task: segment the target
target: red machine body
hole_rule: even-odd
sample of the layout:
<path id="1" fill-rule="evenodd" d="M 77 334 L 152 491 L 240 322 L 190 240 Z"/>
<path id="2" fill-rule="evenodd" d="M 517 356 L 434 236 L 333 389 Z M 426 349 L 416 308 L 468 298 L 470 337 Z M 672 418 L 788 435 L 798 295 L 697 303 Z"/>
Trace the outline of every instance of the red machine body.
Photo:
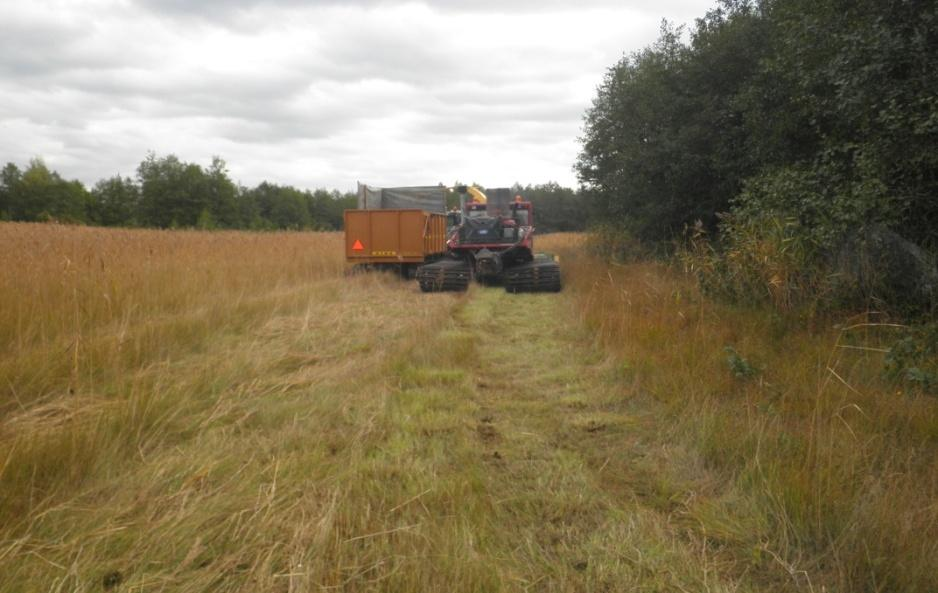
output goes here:
<path id="1" fill-rule="evenodd" d="M 445 260 L 424 266 L 418 270 L 417 278 L 424 291 L 449 290 L 465 290 L 472 277 L 486 284 L 503 284 L 509 292 L 532 291 L 560 291 L 560 268 L 551 255 L 534 253 L 534 209 L 531 202 L 523 200 L 520 195 L 510 199 L 510 189 L 502 188 L 489 190 L 489 199 L 462 202 L 458 220 L 447 241 L 448 256 Z M 485 195 L 474 187 L 470 193 L 485 199 Z M 463 187 L 460 193 L 465 199 L 466 191 Z"/>

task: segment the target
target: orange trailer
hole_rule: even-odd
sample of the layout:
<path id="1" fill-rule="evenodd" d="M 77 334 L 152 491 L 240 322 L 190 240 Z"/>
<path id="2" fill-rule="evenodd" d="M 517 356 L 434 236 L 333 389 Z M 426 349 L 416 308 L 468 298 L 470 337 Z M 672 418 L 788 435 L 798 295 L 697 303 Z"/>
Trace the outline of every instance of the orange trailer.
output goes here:
<path id="1" fill-rule="evenodd" d="M 447 219 L 445 215 L 417 209 L 382 209 L 378 210 L 345 210 L 344 215 L 346 261 L 353 264 L 373 265 L 379 267 L 390 266 L 399 267 L 402 273 L 408 274 L 422 264 L 442 257 L 447 251 L 446 240 Z"/>

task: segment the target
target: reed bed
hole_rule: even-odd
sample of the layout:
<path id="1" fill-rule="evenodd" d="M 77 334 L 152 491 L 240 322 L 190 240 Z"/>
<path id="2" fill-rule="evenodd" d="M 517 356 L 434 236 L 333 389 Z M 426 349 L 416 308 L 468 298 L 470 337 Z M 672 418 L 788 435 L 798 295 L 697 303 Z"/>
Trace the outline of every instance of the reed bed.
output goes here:
<path id="1" fill-rule="evenodd" d="M 342 275 L 341 242 L 339 233 L 269 233 L 121 230 L 59 225 L 4 223 L 0 225 L 0 386 L 0 524 L 9 525 L 56 502 L 100 467 L 127 457 L 127 446 L 141 447 L 152 435 L 165 433 L 172 417 L 199 409 L 205 399 L 198 382 L 211 380 L 211 368 L 189 368 L 181 375 L 178 366 L 218 348 L 228 336 L 261 326 L 279 314 L 308 306 L 311 293 L 320 290 L 323 282 Z"/>
<path id="2" fill-rule="evenodd" d="M 197 345 L 207 326 L 237 325 L 265 306 L 272 295 L 284 295 L 309 282 L 338 274 L 343 267 L 338 233 L 265 233 L 103 229 L 77 226 L 5 223 L 0 224 L 0 371 L 0 414 L 65 392 L 78 393 L 117 373 L 169 355 L 174 348 Z M 173 336 L 174 332 L 189 332 L 190 336 Z"/>
<path id="3" fill-rule="evenodd" d="M 738 572 L 763 577 L 763 590 L 854 591 L 938 591 L 938 399 L 890 380 L 884 370 L 884 355 L 902 328 L 871 314 L 838 320 L 817 320 L 812 324 L 759 307 L 745 308 L 715 302 L 700 293 L 694 280 L 675 267 L 653 262 L 613 265 L 589 255 L 581 235 L 557 235 L 540 244 L 561 254 L 569 290 L 574 291 L 577 313 L 587 331 L 614 360 L 613 380 L 627 397 L 660 405 L 661 442 L 690 448 L 708 478 L 665 471 L 649 496 L 663 504 L 735 559 Z"/>

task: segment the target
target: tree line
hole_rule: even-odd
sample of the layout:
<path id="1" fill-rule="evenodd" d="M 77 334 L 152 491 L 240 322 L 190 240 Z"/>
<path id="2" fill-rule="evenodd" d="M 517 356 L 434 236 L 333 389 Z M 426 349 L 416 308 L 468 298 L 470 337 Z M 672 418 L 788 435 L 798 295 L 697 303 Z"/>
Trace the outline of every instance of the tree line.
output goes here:
<path id="1" fill-rule="evenodd" d="M 537 232 L 541 233 L 582 231 L 588 228 L 591 220 L 591 212 L 589 203 L 577 189 L 565 187 L 555 182 L 548 182 L 543 184 L 514 185 L 513 190 L 532 203 L 534 208 L 534 220 Z"/>
<path id="2" fill-rule="evenodd" d="M 182 161 L 176 155 L 158 156 L 150 153 L 139 165 L 136 177 L 116 176 L 99 181 L 89 190 L 79 181 L 64 179 L 40 159 L 33 159 L 24 170 L 9 162 L 0 172 L 0 220 L 31 221 L 54 221 L 110 226 L 174 228 L 277 230 L 290 229 L 334 230 L 342 227 L 343 211 L 356 205 L 356 195 L 327 189 L 304 190 L 265 181 L 250 189 L 232 182 L 223 159 L 215 157 L 208 167 Z"/>
<path id="3" fill-rule="evenodd" d="M 208 167 L 182 161 L 174 155 L 161 156 L 150 154 L 139 164 L 136 177 L 116 176 L 99 181 L 89 190 L 80 181 L 64 179 L 40 159 L 33 159 L 24 170 L 9 162 L 0 172 L 0 220 L 25 221 L 52 221 L 109 226 L 173 228 L 274 230 L 278 229 L 335 230 L 343 228 L 343 210 L 357 207 L 357 199 L 354 193 L 322 189 L 310 191 L 265 181 L 250 189 L 232 182 L 223 159 L 215 157 Z M 589 213 L 577 190 L 550 183 L 523 186 L 516 184 L 516 189 L 536 204 L 538 230 L 545 232 L 584 230 Z"/>
<path id="4" fill-rule="evenodd" d="M 576 166 L 579 179 L 592 197 L 600 217 L 647 241 L 668 241 L 698 220 L 708 232 L 727 231 L 724 213 L 732 213 L 735 221 L 755 221 L 771 217 L 784 219 L 791 229 L 817 244 L 830 246 L 859 228 L 882 224 L 918 245 L 935 247 L 938 221 L 938 3 L 929 0 L 723 0 L 688 31 L 665 24 L 657 43 L 614 64 L 608 71 L 585 118 L 582 148 Z"/>

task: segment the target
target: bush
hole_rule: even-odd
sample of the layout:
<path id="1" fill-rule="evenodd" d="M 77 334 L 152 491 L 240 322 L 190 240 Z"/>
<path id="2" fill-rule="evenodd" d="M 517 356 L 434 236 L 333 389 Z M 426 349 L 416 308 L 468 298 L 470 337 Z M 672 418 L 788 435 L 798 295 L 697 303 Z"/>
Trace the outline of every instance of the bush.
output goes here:
<path id="1" fill-rule="evenodd" d="M 844 149 L 827 151 L 816 162 L 772 169 L 747 180 L 743 192 L 732 201 L 736 221 L 749 221 L 757 224 L 772 218 L 781 218 L 793 224 L 792 229 L 816 247 L 833 249 L 846 238 L 871 223 L 894 227 L 898 224 L 906 208 L 905 202 L 892 196 L 880 178 L 874 163 L 857 146 Z"/>
<path id="2" fill-rule="evenodd" d="M 858 226 L 851 232 L 843 230 L 828 234 L 819 234 L 817 225 L 807 226 L 796 218 L 735 212 L 724 216 L 720 243 L 711 242 L 701 226 L 694 227 L 679 255 L 686 271 L 692 274 L 705 292 L 738 303 L 756 305 L 769 305 L 782 312 L 857 311 L 880 311 L 910 319 L 926 318 L 934 313 L 938 296 L 938 272 L 932 255 L 880 225 Z"/>
<path id="3" fill-rule="evenodd" d="M 908 386 L 933 394 L 938 394 L 938 323 L 931 323 L 922 326 L 911 328 L 906 336 L 896 342 L 889 350 L 885 358 L 885 368 L 887 376 L 895 380 L 901 381 Z"/>
<path id="4" fill-rule="evenodd" d="M 678 252 L 685 270 L 694 276 L 702 289 L 707 293 L 745 304 L 769 304 L 782 311 L 791 311 L 809 304 L 814 304 L 826 293 L 828 286 L 816 246 L 795 220 L 774 218 L 748 219 L 732 215 L 724 215 L 722 243 L 715 245 L 709 240 L 701 225 L 696 226 L 691 233 L 686 247 Z"/>

